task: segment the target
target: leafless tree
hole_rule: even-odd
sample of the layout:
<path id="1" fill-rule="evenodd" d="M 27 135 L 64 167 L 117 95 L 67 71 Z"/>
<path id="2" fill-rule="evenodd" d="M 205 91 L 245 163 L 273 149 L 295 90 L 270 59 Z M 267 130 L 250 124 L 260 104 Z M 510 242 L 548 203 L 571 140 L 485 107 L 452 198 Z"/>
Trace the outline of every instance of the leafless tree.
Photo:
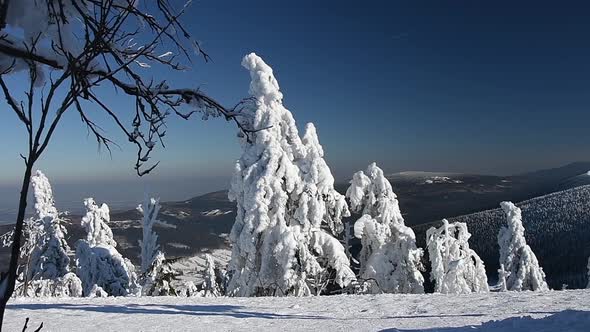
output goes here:
<path id="1" fill-rule="evenodd" d="M 0 2 L 0 85 L 8 106 L 24 126 L 28 139 L 28 150 L 22 155 L 25 166 L 8 272 L 2 275 L 0 281 L 0 327 L 2 322 L 6 305 L 15 288 L 19 253 L 31 174 L 34 166 L 49 144 L 65 112 L 77 113 L 99 145 L 109 150 L 114 143 L 106 135 L 87 111 L 89 104 L 99 108 L 103 117 L 111 119 L 137 149 L 135 169 L 139 176 L 147 174 L 159 164 L 150 161 L 150 155 L 157 145 L 164 146 L 165 127 L 168 115 L 177 115 L 184 120 L 199 112 L 204 117 L 219 116 L 235 123 L 246 137 L 252 131 L 241 111 L 248 103 L 247 99 L 228 109 L 198 89 L 170 88 L 166 82 L 146 78 L 149 66 L 162 66 L 171 71 L 183 70 L 195 55 L 207 61 L 209 57 L 179 21 L 190 2 L 175 9 L 168 0 L 5 0 Z M 112 86 L 135 101 L 135 109 L 126 116 L 115 113 L 99 87 Z M 46 17 L 47 23 L 41 22 L 38 31 L 27 26 L 19 27 L 25 30 L 24 38 L 12 32 L 19 21 L 19 9 L 26 5 L 26 15 Z M 28 86 L 26 91 L 14 91 L 10 76 L 16 73 L 27 74 Z"/>

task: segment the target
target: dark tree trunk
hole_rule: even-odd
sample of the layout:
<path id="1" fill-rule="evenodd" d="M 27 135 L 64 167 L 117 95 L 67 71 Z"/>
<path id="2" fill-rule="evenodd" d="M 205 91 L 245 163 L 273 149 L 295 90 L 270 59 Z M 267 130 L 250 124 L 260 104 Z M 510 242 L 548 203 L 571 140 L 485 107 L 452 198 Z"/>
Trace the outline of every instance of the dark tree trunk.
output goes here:
<path id="1" fill-rule="evenodd" d="M 21 188 L 18 213 L 14 231 L 10 262 L 8 272 L 1 277 L 0 285 L 6 284 L 4 291 L 0 295 L 0 331 L 2 330 L 3 320 L 7 302 L 11 297 L 14 291 L 17 277 L 18 259 L 19 261 L 21 240 L 25 215 L 27 204 L 27 198 L 32 172 L 33 162 L 30 158 L 26 163 L 26 168 Z"/>

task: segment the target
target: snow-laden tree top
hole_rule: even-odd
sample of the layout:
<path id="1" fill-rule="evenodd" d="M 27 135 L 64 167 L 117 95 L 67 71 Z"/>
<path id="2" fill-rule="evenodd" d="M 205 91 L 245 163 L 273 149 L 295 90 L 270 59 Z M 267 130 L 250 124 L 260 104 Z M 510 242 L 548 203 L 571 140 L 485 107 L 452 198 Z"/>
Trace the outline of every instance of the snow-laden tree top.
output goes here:
<path id="1" fill-rule="evenodd" d="M 500 203 L 501 208 L 505 212 L 507 220 L 507 228 L 505 227 L 501 230 L 501 234 L 505 234 L 509 237 L 510 241 L 510 247 L 515 248 L 520 248 L 525 246 L 526 242 L 524 234 L 525 230 L 522 221 L 522 214 L 521 209 L 515 206 L 512 202 L 505 201 Z"/>
<path id="2" fill-rule="evenodd" d="M 31 181 L 33 187 L 34 193 L 35 203 L 34 208 L 35 206 L 36 213 L 39 219 L 43 219 L 47 217 L 54 219 L 58 217 L 58 212 L 55 206 L 52 189 L 48 179 L 40 170 L 37 170 L 34 176 L 32 176 Z"/>
<path id="3" fill-rule="evenodd" d="M 346 195 L 350 200 L 351 208 L 354 212 L 359 212 L 370 216 L 381 223 L 391 223 L 399 225 L 404 223 L 399 207 L 399 203 L 390 183 L 384 175 L 382 170 L 375 163 L 371 163 L 367 168 L 365 172 L 361 171 L 354 174 L 350 186 L 347 190 Z"/>
<path id="4" fill-rule="evenodd" d="M 90 246 L 104 245 L 109 246 L 116 247 L 117 244 L 113 238 L 113 233 L 107 223 L 110 222 L 110 211 L 108 206 L 104 203 L 99 207 L 95 202 L 93 198 L 88 198 L 83 201 L 87 211 L 87 212 L 81 221 L 82 226 L 87 230 L 87 241 Z"/>
<path id="5" fill-rule="evenodd" d="M 249 90 L 249 94 L 265 105 L 273 105 L 273 103 L 280 103 L 282 106 L 282 101 L 283 95 L 280 91 L 278 82 L 274 76 L 273 69 L 269 66 L 255 53 L 250 53 L 243 58 L 242 62 L 242 66 L 248 70 L 249 70 L 251 79 Z M 270 112 L 279 115 L 285 115 L 285 112 Z M 260 114 L 269 113 L 263 111 L 256 114 Z M 283 111 L 288 111 L 283 107 Z"/>
<path id="6" fill-rule="evenodd" d="M 321 291 L 330 275 L 335 271 L 334 282 L 343 287 L 355 279 L 341 244 L 333 237 L 343 229 L 341 218 L 349 214 L 345 199 L 334 188 L 334 179 L 323 157 L 323 151 L 313 124 L 307 125 L 302 139 L 299 134 L 294 118 L 282 103 L 283 96 L 272 70 L 260 57 L 253 53 L 244 57 L 242 65 L 250 71 L 251 80 L 249 91 L 252 97 L 243 112 L 251 113 L 249 126 L 263 129 L 241 139 L 242 155 L 237 163 L 229 194 L 230 199 L 237 202 L 237 217 L 230 236 L 233 247 L 230 269 L 233 273 L 229 288 L 230 294 L 245 296 L 260 295 L 307 295 Z"/>
<path id="7" fill-rule="evenodd" d="M 36 215 L 29 223 L 27 238 L 28 244 L 25 245 L 25 249 L 30 245 L 31 251 L 29 259 L 30 265 L 27 270 L 29 279 L 54 279 L 59 278 L 65 275 L 69 272 L 69 260 L 68 253 L 70 249 L 65 239 L 67 233 L 66 229 L 61 223 L 58 211 L 55 206 L 52 190 L 49 180 L 39 169 L 31 178 L 35 202 Z"/>
<path id="8" fill-rule="evenodd" d="M 261 153 L 260 149 L 267 146 L 279 148 L 285 152 L 287 157 L 291 159 L 299 159 L 303 158 L 304 154 L 303 144 L 299 136 L 295 121 L 291 113 L 283 105 L 282 100 L 283 96 L 279 89 L 279 84 L 274 76 L 272 68 L 265 63 L 261 58 L 254 53 L 252 53 L 244 57 L 242 64 L 243 67 L 249 70 L 251 79 L 249 89 L 249 93 L 255 101 L 255 105 L 249 105 L 255 109 L 252 128 L 265 128 L 253 134 L 253 145 L 243 139 L 243 146 L 249 154 Z M 251 120 L 247 118 L 244 120 Z"/>

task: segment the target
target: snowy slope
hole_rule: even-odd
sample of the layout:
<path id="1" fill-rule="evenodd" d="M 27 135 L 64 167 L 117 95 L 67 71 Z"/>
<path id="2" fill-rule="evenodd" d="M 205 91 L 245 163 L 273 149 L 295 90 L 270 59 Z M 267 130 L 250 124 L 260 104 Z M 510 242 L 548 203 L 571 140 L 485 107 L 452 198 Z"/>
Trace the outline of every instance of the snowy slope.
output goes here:
<path id="1" fill-rule="evenodd" d="M 439 294 L 419 295 L 333 296 L 297 298 L 173 298 L 169 297 L 70 299 L 20 299 L 10 302 L 6 314 L 5 331 L 19 331 L 28 316 L 31 320 L 30 326 L 44 322 L 44 331 L 288 331 L 443 331 L 452 332 L 475 331 L 553 331 L 587 331 L 590 324 L 590 291 L 586 290 L 569 291 L 488 293 L 453 296 Z"/>

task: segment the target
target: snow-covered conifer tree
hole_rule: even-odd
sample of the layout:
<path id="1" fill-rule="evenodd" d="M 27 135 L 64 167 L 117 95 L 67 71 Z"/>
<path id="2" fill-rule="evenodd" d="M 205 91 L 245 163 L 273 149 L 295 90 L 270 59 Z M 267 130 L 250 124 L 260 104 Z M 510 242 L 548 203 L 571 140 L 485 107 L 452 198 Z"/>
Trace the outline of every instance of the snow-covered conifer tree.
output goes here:
<path id="1" fill-rule="evenodd" d="M 173 268 L 172 264 L 179 259 L 166 259 L 164 254 L 159 250 L 148 268 L 143 274 L 140 283 L 142 286 L 142 294 L 150 296 L 176 296 L 180 294 L 172 283 L 181 274 Z"/>
<path id="2" fill-rule="evenodd" d="M 29 218 L 24 221 L 24 228 L 23 233 L 25 238 L 20 249 L 20 258 L 24 263 L 18 267 L 22 272 L 18 274 L 17 283 L 21 290 L 20 294 L 26 296 L 30 293 L 29 284 L 31 263 L 33 255 L 38 248 L 43 239 L 45 233 L 43 225 L 40 221 L 34 218 Z"/>
<path id="3" fill-rule="evenodd" d="M 203 287 L 202 287 L 205 297 L 217 297 L 221 295 L 221 293 L 217 281 L 216 270 L 216 266 L 212 256 L 206 253 L 205 257 L 206 263 L 206 267 L 204 272 L 204 276 Z"/>
<path id="4" fill-rule="evenodd" d="M 456 222 L 450 225 L 447 220 L 443 218 L 443 225 L 439 228 L 430 228 L 427 232 L 427 246 L 432 270 L 431 275 L 431 279 L 435 284 L 435 292 L 445 293 L 460 294 L 475 292 L 486 292 L 489 290 L 485 268 L 483 262 L 474 250 L 470 249 L 468 241 L 471 235 L 468 231 L 465 223 Z"/>
<path id="5" fill-rule="evenodd" d="M 136 208 L 142 215 L 142 223 L 143 239 L 138 241 L 141 249 L 141 272 L 145 273 L 152 264 L 154 260 L 159 253 L 159 246 L 157 243 L 158 236 L 153 230 L 153 225 L 157 222 L 157 218 L 160 208 L 159 199 L 149 198 L 146 196 L 143 203 Z"/>
<path id="6" fill-rule="evenodd" d="M 318 141 L 314 125 L 308 125 L 302 140 L 299 135 L 293 116 L 283 105 L 281 92 L 272 70 L 260 57 L 253 53 L 243 59 L 242 65 L 250 71 L 251 81 L 249 91 L 254 101 L 243 112 L 254 112 L 253 123 L 247 126 L 266 129 L 253 133 L 242 140 L 242 155 L 236 165 L 229 196 L 231 200 L 237 202 L 237 218 L 230 235 L 232 246 L 232 256 L 229 268 L 231 277 L 228 287 L 229 294 L 239 296 L 274 295 L 308 295 L 319 292 L 315 281 L 325 274 L 335 275 L 334 282 L 343 288 L 356 278 L 351 270 L 343 246 L 333 237 L 343 230 L 341 218 L 349 214 L 344 198 L 334 190 L 334 180 L 323 158 L 323 151 Z"/>
<path id="7" fill-rule="evenodd" d="M 396 293 L 424 293 L 423 277 L 420 271 L 422 267 L 421 259 L 423 255 L 422 249 L 417 248 L 414 231 L 405 225 L 399 208 L 399 204 L 390 184 L 383 174 L 382 170 L 374 163 L 368 166 L 366 172 L 360 171 L 355 173 L 346 194 L 350 201 L 351 209 L 355 212 L 359 212 L 363 215 L 354 223 L 354 232 L 356 237 L 361 239 L 362 247 L 359 259 L 361 265 L 360 272 L 360 277 L 369 283 L 369 291 L 375 293 L 381 292 Z"/>
<path id="8" fill-rule="evenodd" d="M 177 295 L 177 292 L 172 285 L 172 281 L 180 274 L 171 266 L 172 261 L 166 259 L 164 253 L 159 250 L 160 246 L 157 244 L 158 236 L 153 230 L 153 226 L 158 222 L 157 218 L 160 208 L 159 199 L 149 198 L 146 196 L 143 203 L 136 208 L 142 215 L 142 223 L 143 239 L 138 241 L 141 249 L 141 274 L 140 283 L 142 286 L 142 294 L 152 296 L 160 296 Z"/>
<path id="9" fill-rule="evenodd" d="M 84 240 L 77 241 L 76 252 L 77 274 L 82 282 L 84 296 L 88 296 L 93 293 L 92 289 L 96 286 L 100 287 L 108 294 L 114 296 L 125 296 L 135 291 L 136 286 L 135 282 L 136 278 L 133 264 L 128 259 L 124 258 L 114 247 L 107 245 L 101 245 L 91 246 Z"/>
<path id="10" fill-rule="evenodd" d="M 548 290 L 548 286 L 545 280 L 545 274 L 540 266 L 536 257 L 532 250 L 526 243 L 522 221 L 521 209 L 510 202 L 502 202 L 501 206 L 507 216 L 507 227 L 502 227 L 498 236 L 498 241 L 500 249 L 500 264 L 505 269 L 506 277 L 506 289 L 510 291 L 519 291 L 528 290 L 537 291 Z"/>
<path id="11" fill-rule="evenodd" d="M 201 294 L 199 291 L 197 286 L 191 281 L 185 281 L 181 286 L 178 296 L 187 297 L 200 296 Z"/>
<path id="12" fill-rule="evenodd" d="M 47 178 L 41 171 L 37 171 L 31 180 L 34 192 L 36 214 L 34 218 L 41 230 L 35 244 L 35 247 L 31 255 L 31 267 L 28 271 L 28 279 L 46 279 L 55 280 L 67 274 L 70 270 L 70 260 L 68 256 L 70 249 L 65 239 L 66 230 L 63 225 L 55 205 L 51 186 Z"/>
<path id="13" fill-rule="evenodd" d="M 107 294 L 115 296 L 125 296 L 137 290 L 135 268 L 129 260 L 123 257 L 115 248 L 117 244 L 114 240 L 112 232 L 107 223 L 110 219 L 109 208 L 105 203 L 99 208 L 91 197 L 83 200 L 87 210 L 87 214 L 82 220 L 82 224 L 88 232 L 86 240 L 79 240 L 76 245 L 76 271 L 82 282 L 85 297 L 97 294 L 96 287 L 100 287 Z"/>
<path id="14" fill-rule="evenodd" d="M 78 297 L 82 296 L 82 284 L 80 279 L 73 272 L 69 272 L 63 276 L 56 279 L 37 279 L 30 281 L 29 285 L 25 290 L 27 296 L 46 297 Z"/>

